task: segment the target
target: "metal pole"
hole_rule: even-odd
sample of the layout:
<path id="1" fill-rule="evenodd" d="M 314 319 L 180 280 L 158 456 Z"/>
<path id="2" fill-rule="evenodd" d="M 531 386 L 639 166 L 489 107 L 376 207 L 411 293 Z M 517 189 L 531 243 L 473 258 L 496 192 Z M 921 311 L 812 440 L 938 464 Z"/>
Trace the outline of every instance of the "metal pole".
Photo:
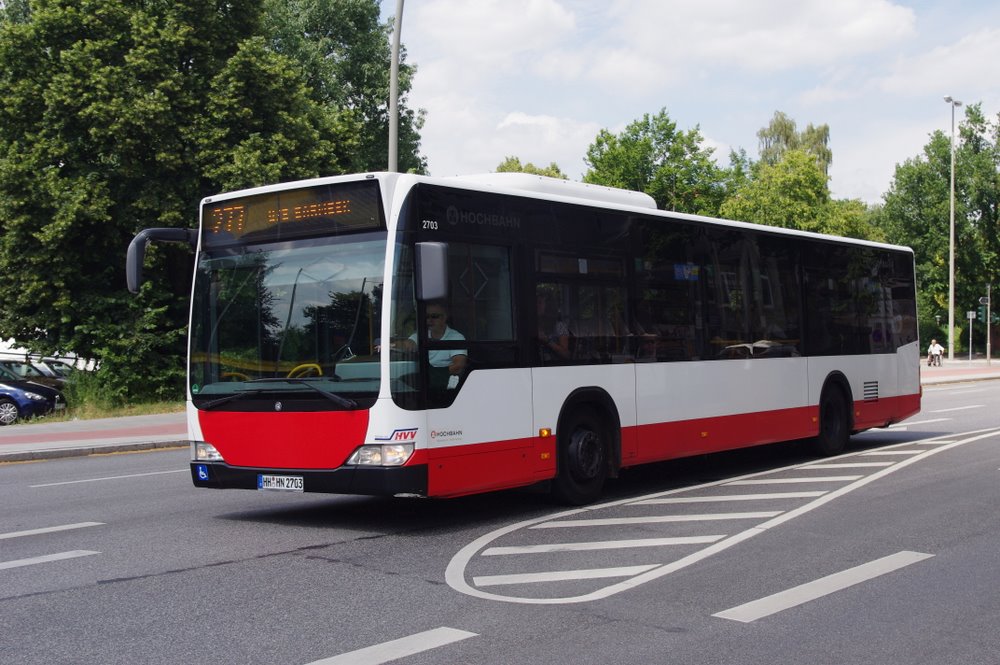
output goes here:
<path id="1" fill-rule="evenodd" d="M 991 365 L 991 284 L 987 284 L 987 291 L 986 322 L 986 351 L 987 365 Z"/>
<path id="2" fill-rule="evenodd" d="M 949 299 L 948 354 L 949 360 L 954 360 L 954 301 L 955 279 L 955 224 L 954 217 L 955 205 L 954 201 L 955 179 L 955 140 L 954 119 L 956 106 L 960 106 L 962 102 L 954 99 L 950 96 L 945 96 L 945 101 L 951 106 L 951 158 L 950 181 L 950 206 L 949 229 Z"/>
<path id="3" fill-rule="evenodd" d="M 388 157 L 388 171 L 393 172 L 398 171 L 398 74 L 401 24 L 404 0 L 397 0 L 391 54 L 390 81 L 389 116 Z"/>

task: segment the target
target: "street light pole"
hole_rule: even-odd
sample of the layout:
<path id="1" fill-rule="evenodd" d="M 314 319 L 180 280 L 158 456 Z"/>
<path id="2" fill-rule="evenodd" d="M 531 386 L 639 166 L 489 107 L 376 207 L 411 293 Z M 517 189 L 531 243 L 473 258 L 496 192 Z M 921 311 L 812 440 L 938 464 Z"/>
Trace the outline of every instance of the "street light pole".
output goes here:
<path id="1" fill-rule="evenodd" d="M 397 0 L 391 52 L 390 81 L 388 149 L 388 171 L 393 172 L 398 171 L 398 80 L 400 36 L 404 0 Z"/>
<path id="2" fill-rule="evenodd" d="M 950 95 L 943 98 L 951 106 L 951 151 L 949 241 L 949 301 L 948 342 L 948 354 L 949 360 L 954 360 L 954 302 L 955 280 L 955 203 L 954 199 L 955 183 L 955 108 L 962 105 L 961 101 L 953 99 Z"/>

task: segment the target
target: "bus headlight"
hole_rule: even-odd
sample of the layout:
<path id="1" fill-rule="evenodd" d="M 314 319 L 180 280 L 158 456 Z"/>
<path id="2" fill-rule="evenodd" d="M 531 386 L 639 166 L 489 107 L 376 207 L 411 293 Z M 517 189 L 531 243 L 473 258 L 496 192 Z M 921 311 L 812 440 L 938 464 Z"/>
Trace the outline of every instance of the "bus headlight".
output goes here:
<path id="1" fill-rule="evenodd" d="M 346 463 L 347 465 L 370 466 L 403 466 L 412 454 L 414 449 L 414 444 L 385 444 L 383 445 L 364 445 L 357 449 L 349 458 Z"/>
<path id="2" fill-rule="evenodd" d="M 224 461 L 222 456 L 214 446 L 206 442 L 195 442 L 195 460 L 202 461 L 219 462 Z"/>

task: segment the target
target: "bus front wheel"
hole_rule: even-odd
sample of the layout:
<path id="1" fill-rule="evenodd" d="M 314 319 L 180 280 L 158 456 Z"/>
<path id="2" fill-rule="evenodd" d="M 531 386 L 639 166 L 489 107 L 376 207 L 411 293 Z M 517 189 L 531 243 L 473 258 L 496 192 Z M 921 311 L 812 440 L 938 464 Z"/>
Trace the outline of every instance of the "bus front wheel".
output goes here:
<path id="1" fill-rule="evenodd" d="M 815 448 L 818 453 L 824 456 L 832 456 L 841 453 L 846 447 L 850 434 L 850 414 L 847 400 L 843 392 L 839 387 L 831 385 L 824 390 L 821 396 L 819 407 L 819 432 L 815 440 Z"/>
<path id="2" fill-rule="evenodd" d="M 558 433 L 557 472 L 553 487 L 553 493 L 560 501 L 574 505 L 581 505 L 592 502 L 599 497 L 608 474 L 608 455 L 610 436 L 606 424 L 593 409 L 578 409 L 572 413 Z"/>

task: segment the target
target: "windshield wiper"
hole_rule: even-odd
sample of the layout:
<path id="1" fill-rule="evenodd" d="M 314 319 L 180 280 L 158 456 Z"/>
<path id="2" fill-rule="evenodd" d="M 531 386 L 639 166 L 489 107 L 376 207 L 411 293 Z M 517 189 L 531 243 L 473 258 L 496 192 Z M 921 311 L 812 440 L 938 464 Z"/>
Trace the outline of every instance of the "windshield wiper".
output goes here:
<path id="1" fill-rule="evenodd" d="M 346 409 L 355 409 L 359 406 L 354 400 L 345 398 L 325 390 L 311 383 L 308 379 L 286 378 L 263 378 L 252 380 L 245 383 L 287 383 L 306 386 L 322 395 L 339 406 Z M 199 408 L 203 410 L 210 410 L 234 400 L 271 391 L 263 388 L 257 388 L 241 391 L 201 404 Z"/>
<path id="2" fill-rule="evenodd" d="M 237 392 L 233 394 L 218 398 L 202 404 L 198 407 L 202 410 L 210 410 L 229 402 L 238 399 L 248 396 L 266 392 L 265 389 L 251 389 Z"/>
<path id="3" fill-rule="evenodd" d="M 251 380 L 247 383 L 287 383 L 299 385 L 304 385 L 315 391 L 344 408 L 355 409 L 359 406 L 354 400 L 345 398 L 325 390 L 311 382 L 317 379 L 289 378 L 273 377 L 275 378 L 263 378 Z"/>

